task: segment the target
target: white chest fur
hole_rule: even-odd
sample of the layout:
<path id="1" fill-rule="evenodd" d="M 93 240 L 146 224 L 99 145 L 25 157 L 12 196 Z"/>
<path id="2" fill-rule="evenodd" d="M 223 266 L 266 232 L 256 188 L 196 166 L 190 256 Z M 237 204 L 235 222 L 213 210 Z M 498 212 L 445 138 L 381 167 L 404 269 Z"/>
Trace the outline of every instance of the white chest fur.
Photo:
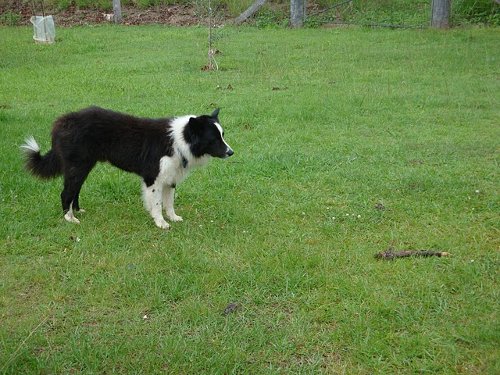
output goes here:
<path id="1" fill-rule="evenodd" d="M 187 177 L 188 173 L 189 166 L 183 165 L 182 157 L 178 155 L 174 155 L 172 156 L 165 156 L 160 159 L 160 171 L 155 183 L 159 183 L 165 185 L 176 185 L 180 183 Z"/>

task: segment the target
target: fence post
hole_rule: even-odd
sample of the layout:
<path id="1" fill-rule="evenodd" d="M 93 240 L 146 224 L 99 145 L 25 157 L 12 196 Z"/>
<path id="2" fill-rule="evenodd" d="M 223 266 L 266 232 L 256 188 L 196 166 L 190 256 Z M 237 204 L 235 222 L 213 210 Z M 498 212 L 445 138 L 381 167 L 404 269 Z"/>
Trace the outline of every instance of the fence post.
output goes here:
<path id="1" fill-rule="evenodd" d="M 431 27 L 438 28 L 448 28 L 450 24 L 449 25 L 449 21 L 451 6 L 451 0 L 432 0 L 432 8 L 431 23 Z"/>
<path id="2" fill-rule="evenodd" d="M 292 27 L 302 27 L 305 17 L 305 12 L 306 0 L 291 0 L 290 13 L 290 22 Z"/>
<path id="3" fill-rule="evenodd" d="M 121 23 L 122 19 L 121 7 L 121 3 L 120 0 L 114 0 L 112 1 L 113 5 L 113 18 L 115 23 Z"/>

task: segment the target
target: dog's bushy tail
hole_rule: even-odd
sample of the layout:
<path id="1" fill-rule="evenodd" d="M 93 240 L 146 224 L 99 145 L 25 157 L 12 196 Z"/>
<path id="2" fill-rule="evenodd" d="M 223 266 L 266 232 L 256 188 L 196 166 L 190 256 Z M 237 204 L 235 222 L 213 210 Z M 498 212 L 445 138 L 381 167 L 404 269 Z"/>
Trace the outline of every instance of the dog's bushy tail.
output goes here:
<path id="1" fill-rule="evenodd" d="M 33 137 L 29 137 L 21 147 L 24 152 L 26 157 L 26 161 L 25 163 L 26 169 L 34 175 L 41 178 L 48 179 L 53 178 L 61 174 L 62 174 L 62 166 L 60 160 L 53 150 L 51 150 L 43 156 L 41 155 L 39 146 Z"/>

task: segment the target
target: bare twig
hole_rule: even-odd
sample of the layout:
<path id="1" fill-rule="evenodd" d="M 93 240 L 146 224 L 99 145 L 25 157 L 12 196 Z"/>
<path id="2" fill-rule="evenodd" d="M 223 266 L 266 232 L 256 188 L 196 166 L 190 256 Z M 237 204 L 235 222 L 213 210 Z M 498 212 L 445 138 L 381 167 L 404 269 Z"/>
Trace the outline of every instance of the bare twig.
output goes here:
<path id="1" fill-rule="evenodd" d="M 215 59 L 215 55 L 216 51 L 213 47 L 213 33 L 212 31 L 214 19 L 213 21 L 213 12 L 211 4 L 211 0 L 208 0 L 208 13 L 209 11 L 208 18 L 209 25 L 208 46 L 208 59 L 207 70 L 218 70 L 218 65 Z"/>
<path id="2" fill-rule="evenodd" d="M 19 345 L 12 355 L 10 357 L 5 363 L 1 369 L 0 373 L 4 373 L 8 366 L 16 357 L 18 353 L 25 344 L 34 333 L 48 320 L 49 316 L 46 316 L 28 335 Z"/>

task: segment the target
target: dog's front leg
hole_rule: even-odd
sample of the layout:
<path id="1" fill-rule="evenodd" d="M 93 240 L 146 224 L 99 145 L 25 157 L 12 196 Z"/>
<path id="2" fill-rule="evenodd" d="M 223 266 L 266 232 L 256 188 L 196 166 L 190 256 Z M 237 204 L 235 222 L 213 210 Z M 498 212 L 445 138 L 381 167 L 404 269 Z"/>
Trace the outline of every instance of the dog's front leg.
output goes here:
<path id="1" fill-rule="evenodd" d="M 165 211 L 167 216 L 171 221 L 178 222 L 183 220 L 184 219 L 180 216 L 176 215 L 174 208 L 175 184 L 171 184 L 173 185 L 164 185 L 163 188 L 163 202 L 165 206 Z"/>
<path id="2" fill-rule="evenodd" d="M 143 181 L 142 187 L 143 191 L 143 195 L 144 205 L 147 211 L 149 212 L 157 226 L 162 229 L 167 229 L 170 227 L 163 217 L 162 212 L 162 192 L 163 188 L 162 184 L 153 183 L 153 184 L 149 186 Z"/>

